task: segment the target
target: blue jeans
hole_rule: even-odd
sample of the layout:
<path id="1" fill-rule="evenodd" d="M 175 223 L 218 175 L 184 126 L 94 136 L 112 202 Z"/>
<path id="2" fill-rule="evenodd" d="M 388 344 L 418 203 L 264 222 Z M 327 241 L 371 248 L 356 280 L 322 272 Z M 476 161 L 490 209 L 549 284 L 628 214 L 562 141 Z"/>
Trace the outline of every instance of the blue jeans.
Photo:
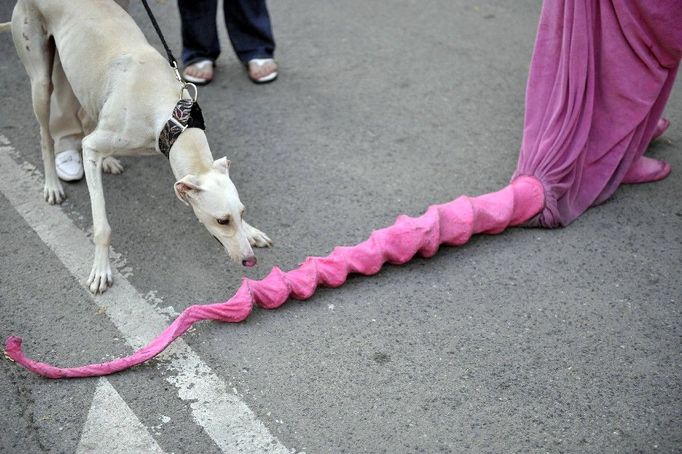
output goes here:
<path id="1" fill-rule="evenodd" d="M 270 20 L 266 5 L 265 0 L 224 0 L 224 15 L 227 31 L 234 50 L 239 60 L 245 63 L 254 58 L 273 58 L 275 46 Z M 218 0 L 177 0 L 181 18 L 183 47 L 182 56 L 183 63 L 187 65 L 203 59 L 216 60 L 220 53 L 220 47 L 217 30 L 216 21 Z"/>

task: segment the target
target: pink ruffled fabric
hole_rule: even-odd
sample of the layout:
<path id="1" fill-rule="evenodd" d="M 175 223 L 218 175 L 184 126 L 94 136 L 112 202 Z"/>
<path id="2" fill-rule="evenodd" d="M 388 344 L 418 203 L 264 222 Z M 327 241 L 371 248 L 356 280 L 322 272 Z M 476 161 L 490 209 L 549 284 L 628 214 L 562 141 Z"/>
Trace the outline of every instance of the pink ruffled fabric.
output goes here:
<path id="1" fill-rule="evenodd" d="M 393 226 L 373 232 L 367 241 L 351 247 L 337 247 L 326 257 L 309 257 L 295 270 L 284 272 L 275 267 L 266 278 L 259 281 L 244 279 L 241 286 L 233 297 L 222 303 L 190 306 L 162 333 L 150 343 L 130 356 L 103 363 L 70 368 L 62 368 L 30 359 L 24 355 L 20 337 L 8 337 L 4 352 L 11 359 L 31 371 L 48 378 L 72 378 L 108 375 L 142 363 L 157 355 L 198 321 L 211 320 L 235 323 L 247 318 L 255 304 L 268 309 L 278 308 L 289 298 L 304 300 L 312 296 L 318 285 L 337 287 L 343 284 L 350 273 L 369 275 L 377 274 L 385 263 L 397 265 L 406 263 L 416 254 L 426 257 L 434 256 L 441 244 L 455 246 L 465 244 L 474 233 L 498 234 L 508 227 L 521 224 L 537 214 L 543 208 L 544 198 L 542 185 L 535 178 L 521 177 L 501 191 L 473 198 L 462 196 L 451 202 L 432 206 L 420 217 L 399 216 Z"/>
<path id="2" fill-rule="evenodd" d="M 515 176 L 526 175 L 536 176 L 543 184 L 546 194 L 546 207 L 532 224 L 550 228 L 567 225 L 591 206 L 599 204 L 611 197 L 621 183 L 644 177 L 638 170 L 644 170 L 645 163 L 637 163 L 655 134 L 677 73 L 682 53 L 682 0 L 554 0 L 544 2 L 527 86 L 524 134 Z M 663 165 L 649 182 L 666 175 Z M 643 169 L 635 169 L 625 181 L 627 173 L 635 164 Z"/>

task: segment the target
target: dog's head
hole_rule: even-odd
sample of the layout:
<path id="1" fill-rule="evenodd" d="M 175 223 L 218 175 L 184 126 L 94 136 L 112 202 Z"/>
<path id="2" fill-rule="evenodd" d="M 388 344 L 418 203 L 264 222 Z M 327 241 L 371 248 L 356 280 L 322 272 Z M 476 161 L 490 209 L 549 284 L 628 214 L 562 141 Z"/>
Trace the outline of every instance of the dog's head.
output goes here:
<path id="1" fill-rule="evenodd" d="M 175 183 L 174 188 L 179 199 L 191 206 L 198 219 L 215 239 L 224 247 L 233 261 L 249 267 L 256 265 L 256 259 L 243 227 L 242 218 L 245 208 L 241 202 L 236 188 L 229 176 L 229 167 L 230 161 L 224 157 L 215 161 L 210 169 L 198 175 L 187 175 Z"/>

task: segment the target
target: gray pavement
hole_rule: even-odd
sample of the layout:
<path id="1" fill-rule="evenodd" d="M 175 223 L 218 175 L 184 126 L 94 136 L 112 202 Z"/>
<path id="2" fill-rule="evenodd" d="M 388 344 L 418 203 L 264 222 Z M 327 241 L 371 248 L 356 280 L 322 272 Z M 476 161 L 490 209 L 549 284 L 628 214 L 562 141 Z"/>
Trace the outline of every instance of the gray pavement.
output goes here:
<path id="1" fill-rule="evenodd" d="M 667 110 L 673 126 L 650 150 L 673 165 L 673 174 L 662 183 L 621 188 L 611 200 L 562 230 L 515 229 L 498 236 L 478 237 L 462 248 L 444 248 L 433 258 L 386 269 L 373 278 L 353 277 L 341 289 L 321 290 L 308 302 L 290 302 L 276 311 L 257 310 L 241 325 L 201 323 L 184 340 L 285 448 L 309 453 L 514 452 L 682 452 L 682 202 L 682 88 L 677 84 Z M 304 258 L 364 240 L 373 229 L 391 224 L 398 213 L 419 214 L 429 205 L 502 188 L 514 169 L 521 137 L 525 80 L 541 2 L 534 0 L 467 2 L 461 0 L 373 2 L 353 1 L 270 2 L 281 67 L 280 79 L 268 86 L 253 86 L 232 54 L 225 34 L 215 82 L 199 91 L 213 153 L 233 160 L 231 174 L 248 209 L 248 221 L 270 235 L 276 246 L 257 252 L 259 267 L 251 270 L 233 265 L 172 191 L 173 178 L 165 158 L 124 159 L 125 174 L 105 177 L 107 208 L 126 280 L 154 306 L 171 306 L 177 313 L 192 304 L 224 300 L 238 287 L 241 277 L 263 278 L 274 264 L 289 270 Z M 8 198 L 0 193 L 0 337 L 19 333 L 30 356 L 67 366 L 98 361 L 132 352 L 117 326 L 74 277 Z M 36 377 L 7 361 L 0 363 L 1 453 L 81 452 L 98 380 L 50 381 Z M 107 379 L 163 452 L 225 452 L 210 430 L 196 420 L 192 401 L 179 398 L 163 359 Z M 1 99 L 0 134 L 10 141 L 16 163 L 29 162 L 41 170 L 38 129 L 30 107 L 29 85 L 8 35 L 0 35 Z M 85 232 L 92 223 L 85 181 L 65 185 L 69 199 L 60 209 Z M 153 6 L 172 46 L 179 55 L 179 24 L 174 3 Z M 131 10 L 153 44 L 158 44 L 139 4 Z M 0 3 L 0 21 L 8 20 L 13 2 Z M 24 197 L 41 200 L 38 191 Z M 102 424 L 102 440 L 110 428 Z"/>

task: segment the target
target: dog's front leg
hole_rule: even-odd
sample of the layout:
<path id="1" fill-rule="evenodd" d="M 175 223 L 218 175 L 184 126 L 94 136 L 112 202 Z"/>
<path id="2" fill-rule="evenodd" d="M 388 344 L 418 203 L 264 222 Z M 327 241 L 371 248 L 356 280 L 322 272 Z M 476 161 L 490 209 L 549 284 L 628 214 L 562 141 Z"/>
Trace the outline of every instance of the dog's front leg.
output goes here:
<path id="1" fill-rule="evenodd" d="M 93 237 L 95 245 L 95 254 L 93 266 L 87 282 L 92 293 L 103 293 L 113 282 L 112 273 L 109 258 L 109 248 L 111 240 L 111 229 L 107 219 L 104 199 L 102 179 L 102 166 L 103 156 L 90 145 L 94 134 L 83 139 L 83 147 L 84 169 L 91 201 L 93 224 Z"/>

